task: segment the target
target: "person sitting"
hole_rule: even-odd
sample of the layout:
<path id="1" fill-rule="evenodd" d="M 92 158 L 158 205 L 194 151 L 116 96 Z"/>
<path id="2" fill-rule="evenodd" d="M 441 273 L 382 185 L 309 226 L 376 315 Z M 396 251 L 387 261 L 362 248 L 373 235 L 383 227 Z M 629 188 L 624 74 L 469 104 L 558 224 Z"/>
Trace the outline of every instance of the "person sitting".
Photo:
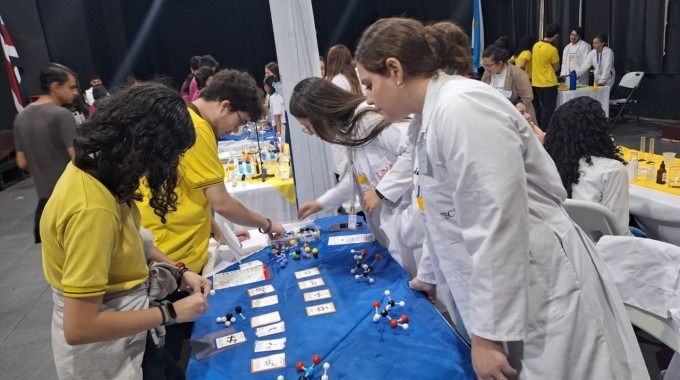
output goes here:
<path id="1" fill-rule="evenodd" d="M 489 84 L 510 100 L 518 100 L 522 102 L 534 120 L 536 116 L 532 103 L 534 98 L 530 80 L 527 74 L 519 68 L 507 62 L 508 58 L 509 52 L 494 45 L 490 45 L 482 52 L 482 60 L 485 71 L 481 79 L 485 83 Z"/>
<path id="2" fill-rule="evenodd" d="M 545 138 L 544 147 L 555 163 L 569 198 L 594 202 L 603 205 L 613 212 L 623 229 L 628 231 L 629 217 L 629 203 L 628 176 L 624 161 L 612 138 L 609 124 L 600 103 L 590 97 L 579 97 L 569 101 L 556 110 Z"/>

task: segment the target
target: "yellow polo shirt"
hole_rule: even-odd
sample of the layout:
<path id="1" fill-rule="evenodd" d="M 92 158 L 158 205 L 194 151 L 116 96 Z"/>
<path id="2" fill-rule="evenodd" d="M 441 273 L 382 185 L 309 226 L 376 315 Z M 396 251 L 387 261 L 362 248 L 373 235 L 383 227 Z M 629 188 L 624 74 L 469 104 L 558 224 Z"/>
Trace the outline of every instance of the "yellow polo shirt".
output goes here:
<path id="1" fill-rule="evenodd" d="M 532 52 L 532 73 L 531 78 L 533 87 L 548 87 L 557 86 L 558 82 L 553 64 L 559 63 L 559 56 L 557 48 L 548 42 L 540 41 L 534 45 Z"/>
<path id="2" fill-rule="evenodd" d="M 207 188 L 224 183 L 224 168 L 219 159 L 217 148 L 217 139 L 210 125 L 190 108 L 189 110 L 196 132 L 196 142 L 184 155 L 180 160 L 179 167 L 179 181 L 175 191 L 178 197 L 176 212 L 171 212 L 166 216 L 167 221 L 164 225 L 149 204 L 150 191 L 145 180 L 140 181 L 140 190 L 144 198 L 138 205 L 142 219 L 142 226 L 153 232 L 155 245 L 173 260 L 183 262 L 191 271 L 200 272 L 207 261 L 207 252 L 211 229 L 211 206 L 205 194 Z"/>
<path id="3" fill-rule="evenodd" d="M 520 68 L 520 63 L 525 60 L 526 60 L 527 63 L 524 71 L 528 74 L 528 75 L 531 80 L 532 72 L 532 54 L 530 50 L 523 50 L 516 58 L 514 55 L 511 59 L 516 66 Z"/>
<path id="4" fill-rule="evenodd" d="M 143 249 L 143 242 L 139 233 L 140 221 L 139 213 L 134 202 L 131 206 L 118 202 L 110 191 L 99 181 L 70 162 L 58 181 L 42 215 L 40 226 L 42 240 L 42 261 L 45 278 L 50 285 L 63 292 L 66 297 L 77 298 L 99 296 L 105 294 L 129 290 L 145 282 L 149 273 Z"/>

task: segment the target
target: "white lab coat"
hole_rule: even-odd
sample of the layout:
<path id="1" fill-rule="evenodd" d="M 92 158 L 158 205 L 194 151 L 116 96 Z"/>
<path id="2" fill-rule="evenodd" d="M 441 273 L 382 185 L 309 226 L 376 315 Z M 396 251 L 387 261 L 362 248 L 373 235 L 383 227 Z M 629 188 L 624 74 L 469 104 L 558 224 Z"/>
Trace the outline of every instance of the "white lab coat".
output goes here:
<path id="1" fill-rule="evenodd" d="M 615 78 L 614 59 L 614 53 L 609 47 L 605 46 L 601 54 L 598 54 L 595 49 L 591 50 L 586 59 L 577 71 L 577 75 L 581 76 L 588 71 L 591 66 L 594 68 L 594 84 L 603 83 L 610 87 L 614 85 Z"/>
<path id="2" fill-rule="evenodd" d="M 422 224 L 416 211 L 412 206 L 412 167 L 410 149 L 406 136 L 409 123 L 395 123 L 383 130 L 374 140 L 363 146 L 346 150 L 346 155 L 351 155 L 348 173 L 340 183 L 317 199 L 324 209 L 337 207 L 350 196 L 355 193 L 363 203 L 363 190 L 354 178 L 353 172 L 362 173 L 366 176 L 371 187 L 375 187 L 386 198 L 379 210 L 374 211 L 372 217 L 366 216 L 377 240 L 389 250 L 393 258 L 403 266 L 412 277 L 416 275 L 418 266 L 421 261 L 423 238 Z M 359 136 L 365 136 L 381 117 L 374 113 L 368 113 L 359 121 L 357 132 Z M 357 110 L 365 108 L 362 104 Z"/>
<path id="3" fill-rule="evenodd" d="M 591 50 L 591 45 L 581 39 L 575 44 L 569 43 L 563 50 L 561 71 L 560 76 L 568 76 L 571 71 L 577 71 L 580 66 L 586 61 L 588 55 Z M 578 76 L 578 83 L 584 85 L 588 86 L 588 74 L 583 73 Z"/>
<path id="4" fill-rule="evenodd" d="M 521 370 L 519 379 L 649 379 L 646 368 L 619 295 L 609 273 L 589 239 L 571 220 L 560 205 L 566 195 L 554 163 L 542 147 L 521 115 L 503 96 L 484 83 L 441 73 L 429 82 L 422 115 L 416 115 L 411 127 L 417 141 L 414 153 L 416 193 L 422 197 L 428 246 L 439 286 L 448 286 L 465 326 L 470 333 L 487 339 L 507 342 L 507 353 L 512 366 Z"/>
<path id="5" fill-rule="evenodd" d="M 334 168 L 334 173 L 337 174 L 339 179 L 343 179 L 348 169 L 348 164 L 346 151 L 345 147 L 337 144 L 330 144 L 332 158 L 333 160 L 333 165 L 330 166 Z M 342 74 L 338 74 L 331 79 L 331 83 L 347 91 L 351 92 L 351 85 L 347 78 Z"/>
<path id="6" fill-rule="evenodd" d="M 626 168 L 622 162 L 612 159 L 601 157 L 591 157 L 592 165 L 587 164 L 584 158 L 579 160 L 579 170 L 581 174 L 578 183 L 572 186 L 572 199 L 588 201 L 600 204 L 612 211 L 623 230 L 628 231 L 629 219 L 629 209 L 628 174 Z"/>

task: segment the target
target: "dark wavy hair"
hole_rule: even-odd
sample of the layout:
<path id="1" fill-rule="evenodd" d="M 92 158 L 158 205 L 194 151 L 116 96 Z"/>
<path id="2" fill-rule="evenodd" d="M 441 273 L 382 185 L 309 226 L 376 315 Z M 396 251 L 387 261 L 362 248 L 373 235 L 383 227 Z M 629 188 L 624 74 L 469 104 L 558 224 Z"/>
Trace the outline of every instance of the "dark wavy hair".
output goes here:
<path id="1" fill-rule="evenodd" d="M 364 66 L 368 71 L 382 75 L 387 75 L 389 70 L 385 62 L 387 58 L 394 57 L 401 63 L 406 75 L 432 77 L 441 69 L 449 74 L 466 75 L 472 68 L 471 49 L 469 39 L 463 30 L 456 24 L 446 21 L 438 22 L 431 25 L 425 26 L 419 21 L 406 18 L 389 18 L 378 20 L 364 31 L 358 44 L 355 55 L 356 61 Z"/>
<path id="2" fill-rule="evenodd" d="M 339 75 L 343 75 L 350 85 L 351 91 L 361 96 L 362 91 L 360 82 L 354 66 L 352 56 L 350 50 L 344 45 L 338 44 L 331 47 L 327 53 L 326 68 L 326 76 L 327 80 L 332 81 L 333 78 Z"/>
<path id="3" fill-rule="evenodd" d="M 263 108 L 264 98 L 253 77 L 248 72 L 231 69 L 223 69 L 216 73 L 213 78 L 211 84 L 203 89 L 200 94 L 200 98 L 209 101 L 223 101 L 228 100 L 230 103 L 230 111 L 240 111 L 247 112 L 251 120 L 256 120 L 260 119 L 263 113 Z"/>
<path id="4" fill-rule="evenodd" d="M 557 109 L 553 115 L 545 139 L 544 147 L 555 163 L 569 198 L 572 198 L 572 186 L 578 184 L 580 176 L 579 167 L 579 160 L 584 158 L 588 165 L 592 165 L 592 156 L 612 159 L 625 163 L 621 156 L 620 150 L 616 146 L 612 139 L 611 132 L 607 119 L 600 103 L 590 97 L 580 97 L 571 100 Z"/>
<path id="5" fill-rule="evenodd" d="M 94 116 L 79 129 L 73 145 L 75 152 L 74 164 L 81 169 L 93 175 L 121 202 L 129 203 L 134 200 L 141 201 L 142 197 L 138 190 L 140 178 L 145 175 L 151 192 L 150 205 L 165 224 L 168 212 L 176 211 L 177 196 L 174 190 L 178 181 L 178 166 L 180 157 L 195 142 L 195 131 L 185 103 L 176 91 L 158 83 L 140 83 L 120 90 L 102 100 Z"/>
<path id="6" fill-rule="evenodd" d="M 290 102 L 290 113 L 297 118 L 309 119 L 318 137 L 327 142 L 347 146 L 360 146 L 366 144 L 376 138 L 384 129 L 390 125 L 381 118 L 377 124 L 369 127 L 369 134 L 359 135 L 356 130 L 359 120 L 369 113 L 378 113 L 372 107 L 366 108 L 355 114 L 357 107 L 366 99 L 362 95 L 358 95 L 343 89 L 322 78 L 310 77 L 299 82 L 294 88 Z"/>
<path id="7" fill-rule="evenodd" d="M 533 45 L 537 42 L 537 38 L 535 36 L 531 35 L 524 35 L 520 40 L 515 48 L 513 55 L 514 55 L 516 59 L 522 52 L 527 50 L 532 51 Z"/>

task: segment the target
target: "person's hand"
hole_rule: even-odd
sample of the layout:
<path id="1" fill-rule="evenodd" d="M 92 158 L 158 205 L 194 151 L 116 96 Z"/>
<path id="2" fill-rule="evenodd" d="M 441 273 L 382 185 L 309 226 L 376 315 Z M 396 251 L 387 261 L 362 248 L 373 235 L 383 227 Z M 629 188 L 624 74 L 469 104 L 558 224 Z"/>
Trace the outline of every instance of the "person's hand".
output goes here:
<path id="1" fill-rule="evenodd" d="M 383 201 L 377 194 L 376 189 L 374 188 L 369 190 L 364 193 L 364 202 L 363 206 L 365 211 L 367 212 L 369 216 L 372 216 L 373 212 L 382 205 Z"/>
<path id="2" fill-rule="evenodd" d="M 429 284 L 421 281 L 416 278 L 414 278 L 408 282 L 409 287 L 413 290 L 424 293 L 432 304 L 436 303 L 437 296 L 436 291 L 436 284 Z"/>
<path id="3" fill-rule="evenodd" d="M 270 230 L 269 233 L 268 233 L 271 239 L 276 239 L 282 236 L 287 232 L 281 223 L 277 221 L 271 221 L 272 225 Z"/>
<path id="4" fill-rule="evenodd" d="M 322 210 L 322 207 L 320 203 L 316 201 L 312 201 L 302 204 L 301 206 L 298 213 L 298 217 L 299 219 L 303 219 L 310 215 L 320 211 Z"/>
<path id="5" fill-rule="evenodd" d="M 198 274 L 190 271 L 185 271 L 181 278 L 180 285 L 182 290 L 185 290 L 193 294 L 202 294 L 206 299 L 210 292 L 211 288 L 211 281 L 210 281 Z"/>
<path id="6" fill-rule="evenodd" d="M 177 315 L 176 322 L 179 323 L 190 322 L 195 320 L 207 311 L 208 306 L 206 298 L 200 292 L 196 292 L 191 295 L 180 300 L 173 302 L 173 306 Z"/>
<path id="7" fill-rule="evenodd" d="M 247 230 L 235 230 L 234 233 L 240 242 L 250 239 L 251 236 Z"/>
<path id="8" fill-rule="evenodd" d="M 566 76 L 565 75 L 561 75 L 558 77 L 558 81 L 561 82 L 563 82 L 565 80 Z"/>
<path id="9" fill-rule="evenodd" d="M 541 130 L 535 123 L 531 122 L 529 122 L 533 132 L 541 144 L 544 144 L 545 140 L 545 137 L 546 133 Z"/>
<path id="10" fill-rule="evenodd" d="M 504 352 L 502 343 L 485 339 L 472 334 L 472 357 L 473 369 L 480 380 L 507 380 L 515 378 L 519 372 L 511 367 Z"/>

